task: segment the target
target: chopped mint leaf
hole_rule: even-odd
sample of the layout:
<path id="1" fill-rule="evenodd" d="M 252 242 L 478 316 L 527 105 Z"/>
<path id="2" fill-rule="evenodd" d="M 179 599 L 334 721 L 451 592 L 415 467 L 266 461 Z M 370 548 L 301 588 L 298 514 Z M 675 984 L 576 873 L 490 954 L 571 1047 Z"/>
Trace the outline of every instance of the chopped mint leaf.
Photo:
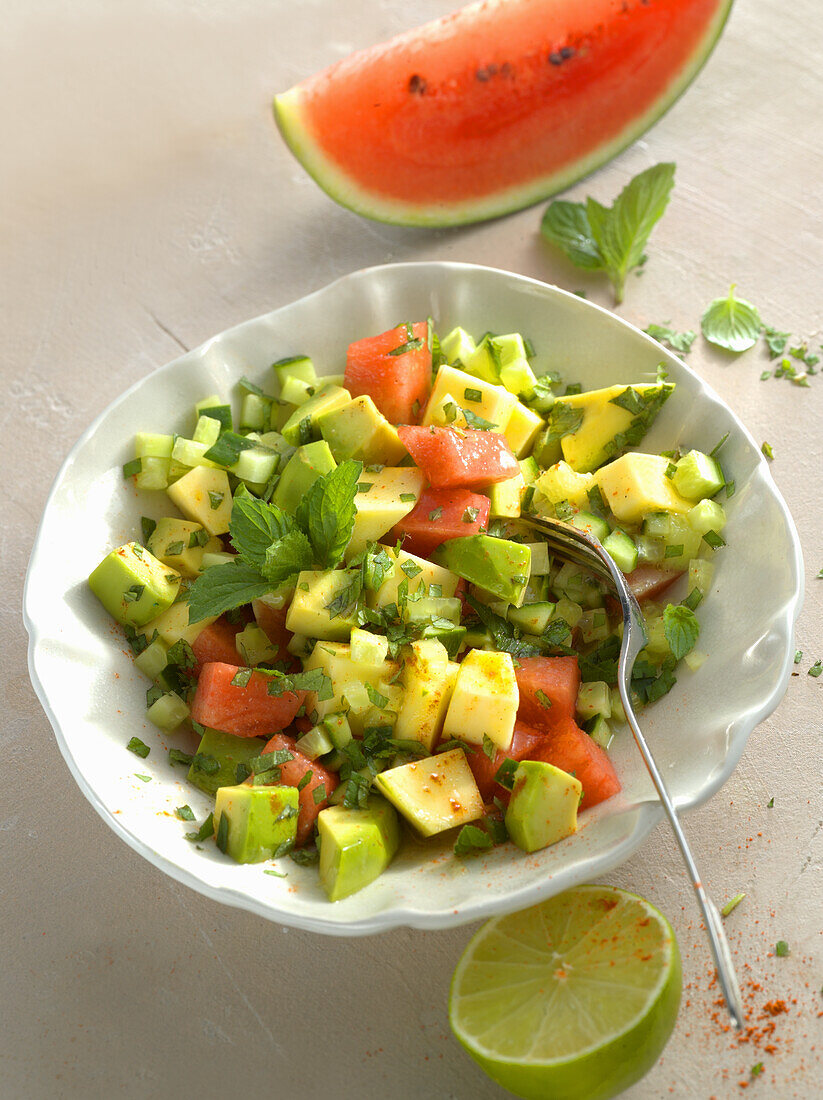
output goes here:
<path id="1" fill-rule="evenodd" d="M 481 390 L 476 388 L 468 387 L 464 389 L 464 397 L 466 401 L 477 403 L 481 402 L 483 397 Z"/>
<path id="2" fill-rule="evenodd" d="M 465 418 L 468 427 L 479 430 L 492 430 L 498 427 L 497 424 L 477 415 L 468 409 L 460 408 Z"/>
<path id="3" fill-rule="evenodd" d="M 218 849 L 225 854 L 228 846 L 228 833 L 229 821 L 227 813 L 224 811 L 221 815 L 219 820 L 215 839 Z"/>
<path id="4" fill-rule="evenodd" d="M 179 556 L 184 552 L 185 548 L 184 542 L 180 540 L 168 544 L 166 548 L 165 555 L 166 557 L 171 556 Z"/>
<path id="5" fill-rule="evenodd" d="M 213 755 L 197 752 L 192 759 L 192 767 L 208 775 L 215 774 L 220 770 L 220 763 Z"/>
<path id="6" fill-rule="evenodd" d="M 143 741 L 136 737 L 132 737 L 127 744 L 127 749 L 136 755 L 142 758 L 146 758 L 150 753 L 150 747 L 146 745 Z"/>
<path id="7" fill-rule="evenodd" d="M 443 509 L 442 510 L 442 506 L 439 506 L 434 509 L 428 513 L 429 520 L 433 522 L 438 520 L 441 518 Z"/>
<path id="8" fill-rule="evenodd" d="M 774 460 L 774 454 L 773 449 L 771 444 L 766 441 L 765 440 L 761 446 L 761 450 L 765 457 L 770 460 Z"/>
<path id="9" fill-rule="evenodd" d="M 715 458 L 728 440 L 730 433 L 726 432 L 715 445 L 710 452 L 710 457 Z"/>
<path id="10" fill-rule="evenodd" d="M 735 285 L 731 286 L 728 297 L 716 299 L 710 303 L 701 320 L 701 328 L 705 338 L 717 346 L 738 354 L 750 348 L 756 343 L 763 326 L 757 309 L 750 302 L 735 297 Z"/>
<path id="11" fill-rule="evenodd" d="M 797 649 L 794 655 L 794 664 L 798 664 L 802 661 L 803 655 L 803 650 Z"/>
<path id="12" fill-rule="evenodd" d="M 664 552 L 664 558 L 679 557 L 684 553 L 684 545 L 680 544 L 674 545 L 666 546 Z"/>
<path id="13" fill-rule="evenodd" d="M 402 562 L 400 568 L 407 578 L 412 579 L 422 572 L 422 567 L 415 562 L 407 559 Z"/>
<path id="14" fill-rule="evenodd" d="M 141 525 L 143 541 L 146 545 L 147 544 L 157 525 L 155 520 L 148 517 L 142 516 L 141 519 Z"/>
<path id="15" fill-rule="evenodd" d="M 357 484 L 357 494 L 365 494 L 369 492 L 373 487 L 374 483 L 366 482 L 362 482 Z"/>
<path id="16" fill-rule="evenodd" d="M 264 874 L 271 876 L 280 878 L 284 878 L 288 877 L 287 873 L 278 871 L 272 868 L 264 868 Z"/>
<path id="17" fill-rule="evenodd" d="M 209 813 L 198 831 L 184 834 L 186 839 L 192 841 L 202 841 L 213 835 L 214 830 L 213 819 L 213 813 Z"/>
<path id="18" fill-rule="evenodd" d="M 410 338 L 403 344 L 392 350 L 387 353 L 390 356 L 399 356 L 411 351 L 420 350 L 424 345 L 424 340 L 419 338 Z"/>
<path id="19" fill-rule="evenodd" d="M 568 435 L 573 434 L 579 429 L 583 421 L 584 413 L 582 409 L 571 406 L 561 401 L 557 401 L 549 412 L 546 439 L 547 443 L 557 441 Z"/>
<path id="20" fill-rule="evenodd" d="M 209 540 L 209 535 L 202 527 L 191 532 L 188 545 L 189 549 L 205 545 Z"/>
<path id="21" fill-rule="evenodd" d="M 413 493 L 401 493 L 399 496 L 399 500 L 404 503 L 415 503 L 417 500 L 417 495 Z"/>
<path id="22" fill-rule="evenodd" d="M 514 785 L 514 775 L 517 769 L 518 762 L 511 758 L 506 757 L 495 774 L 494 781 L 511 791 Z"/>
<path id="23" fill-rule="evenodd" d="M 823 661 L 819 659 L 808 669 L 808 675 L 818 679 L 823 673 Z"/>
<path id="24" fill-rule="evenodd" d="M 303 790 L 309 783 L 314 775 L 313 771 L 309 768 L 303 775 L 295 787 L 299 791 Z"/>
<path id="25" fill-rule="evenodd" d="M 762 1062 L 758 1062 L 751 1067 L 750 1074 L 752 1077 L 756 1077 L 764 1072 L 764 1066 Z"/>
<path id="26" fill-rule="evenodd" d="M 664 625 L 664 633 L 670 649 L 676 660 L 680 659 L 693 649 L 700 632 L 700 625 L 694 613 L 688 606 L 668 604 L 664 611 L 663 617 Z"/>
<path id="27" fill-rule="evenodd" d="M 145 783 L 151 782 L 151 777 L 140 773 L 134 773 L 136 778 L 140 780 Z"/>
<path id="28" fill-rule="evenodd" d="M 658 666 L 647 660 L 638 659 L 635 663 L 632 673 L 632 687 L 643 703 L 651 703 L 667 694 L 675 684 L 674 667 L 677 661 L 673 655 L 668 657 Z"/>
<path id="29" fill-rule="evenodd" d="M 196 579 L 188 591 L 189 621 L 194 623 L 209 617 L 215 617 L 248 603 L 272 590 L 272 584 L 252 566 L 239 560 L 211 567 Z"/>
<path id="30" fill-rule="evenodd" d="M 142 458 L 137 458 L 123 465 L 122 469 L 124 479 L 140 474 L 142 470 Z"/>
<path id="31" fill-rule="evenodd" d="M 348 459 L 342 462 L 332 471 L 316 480 L 301 501 L 296 514 L 297 524 L 309 539 L 317 561 L 326 568 L 332 568 L 339 563 L 351 538 L 356 512 L 354 500 L 363 466 L 361 462 Z"/>
<path id="32" fill-rule="evenodd" d="M 373 706 L 381 709 L 386 707 L 389 701 L 387 696 L 381 693 L 371 684 L 366 681 L 365 686 L 368 697 Z"/>
<path id="33" fill-rule="evenodd" d="M 228 467 L 234 465 L 243 451 L 259 445 L 254 441 L 231 431 L 227 431 L 220 435 L 216 443 L 204 453 L 204 457 L 219 466 Z"/>
<path id="34" fill-rule="evenodd" d="M 287 675 L 275 670 L 258 669 L 270 678 L 267 690 L 269 695 L 278 696 L 288 692 L 301 690 L 317 692 L 318 701 L 323 701 L 333 698 L 334 693 L 331 679 L 320 667 L 305 671 Z"/>
<path id="35" fill-rule="evenodd" d="M 767 808 L 774 808 L 774 796 L 772 796 L 768 802 L 767 804 Z"/>
<path id="36" fill-rule="evenodd" d="M 188 821 L 195 820 L 195 816 L 189 805 L 186 804 L 175 809 L 175 815 L 178 819 Z"/>
<path id="37" fill-rule="evenodd" d="M 775 946 L 775 955 L 778 957 L 785 957 L 789 956 L 790 952 L 789 944 L 786 941 L 778 940 Z"/>
<path id="38" fill-rule="evenodd" d="M 790 335 L 788 332 L 781 332 L 767 325 L 764 329 L 764 338 L 768 348 L 770 358 L 774 359 L 782 355 L 786 349 L 786 345 Z"/>
<path id="39" fill-rule="evenodd" d="M 462 518 L 462 522 L 469 523 L 475 523 L 479 514 L 479 508 L 470 506 L 465 509 Z"/>
<path id="40" fill-rule="evenodd" d="M 176 748 L 170 748 L 168 751 L 168 758 L 170 765 L 174 766 L 175 765 L 180 764 L 187 767 L 191 765 L 194 756 Z"/>
<path id="41" fill-rule="evenodd" d="M 167 664 L 181 668 L 188 669 L 193 669 L 197 664 L 197 659 L 190 645 L 184 638 L 180 638 L 169 649 L 166 654 Z"/>
<path id="42" fill-rule="evenodd" d="M 764 370 L 760 376 L 760 380 L 763 381 L 767 380 L 772 377 L 772 370 Z"/>
<path id="43" fill-rule="evenodd" d="M 727 902 L 721 909 L 721 916 L 726 917 L 730 915 L 732 911 L 736 908 L 745 897 L 745 893 L 741 892 L 736 895 Z"/>
<path id="44" fill-rule="evenodd" d="M 233 677 L 230 682 L 230 686 L 245 688 L 248 684 L 251 678 L 253 670 L 252 668 L 239 668 Z"/>
<path id="45" fill-rule="evenodd" d="M 489 760 L 493 761 L 497 752 L 497 746 L 485 733 L 483 736 L 482 750 Z"/>
<path id="46" fill-rule="evenodd" d="M 475 825 L 468 824 L 463 826 L 454 844 L 454 854 L 460 856 L 464 856 L 477 853 L 492 848 L 494 843 L 491 836 L 484 830 Z"/>
<path id="47" fill-rule="evenodd" d="M 535 696 L 539 705 L 545 709 L 548 709 L 552 707 L 552 701 L 542 689 L 538 689 Z"/>
<path id="48" fill-rule="evenodd" d="M 709 531 L 702 536 L 704 541 L 713 549 L 718 549 L 726 545 L 725 539 L 717 532 Z"/>
<path id="49" fill-rule="evenodd" d="M 224 493 L 210 490 L 208 494 L 211 510 L 217 510 L 223 502 L 224 497 Z"/>
<path id="50" fill-rule="evenodd" d="M 313 800 L 315 805 L 318 805 L 326 799 L 327 795 L 326 789 L 324 783 L 321 783 L 313 789 L 312 794 Z"/>
<path id="51" fill-rule="evenodd" d="M 666 325 L 660 325 L 651 323 L 644 331 L 659 342 L 667 346 L 672 350 L 682 354 L 689 352 L 696 337 L 696 332 L 689 330 L 680 334 Z"/>
<path id="52" fill-rule="evenodd" d="M 816 579 L 823 579 L 823 568 L 821 568 L 816 575 Z"/>

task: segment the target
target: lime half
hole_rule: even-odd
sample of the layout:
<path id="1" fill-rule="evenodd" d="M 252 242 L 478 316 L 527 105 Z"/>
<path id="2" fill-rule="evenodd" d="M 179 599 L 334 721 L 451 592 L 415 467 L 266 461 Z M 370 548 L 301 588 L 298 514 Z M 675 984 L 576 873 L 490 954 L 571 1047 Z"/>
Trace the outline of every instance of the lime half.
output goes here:
<path id="1" fill-rule="evenodd" d="M 534 907 L 488 921 L 470 941 L 455 970 L 450 993 L 450 1025 L 467 1051 L 496 1082 L 520 1097 L 536 1100 L 602 1100 L 616 1095 L 643 1076 L 657 1060 L 675 1024 L 682 988 L 680 955 L 674 932 L 666 918 L 646 900 L 613 887 L 590 885 L 573 888 Z"/>

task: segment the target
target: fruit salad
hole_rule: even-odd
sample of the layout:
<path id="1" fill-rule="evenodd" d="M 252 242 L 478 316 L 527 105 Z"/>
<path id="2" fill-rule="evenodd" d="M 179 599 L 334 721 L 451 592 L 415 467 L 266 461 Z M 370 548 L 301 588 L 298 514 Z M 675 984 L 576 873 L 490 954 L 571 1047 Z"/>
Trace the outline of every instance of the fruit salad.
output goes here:
<path id="1" fill-rule="evenodd" d="M 541 370 L 529 340 L 517 333 L 472 335 L 458 327 L 439 340 L 430 320 L 406 323 L 341 348 L 342 375 L 304 355 L 277 360 L 263 386 L 241 377 L 236 395 L 206 395 L 177 434 L 138 433 L 124 473 L 144 493 L 146 511 L 138 538 L 111 551 L 89 576 L 90 589 L 125 631 L 136 665 L 149 681 L 146 718 L 172 740 L 168 762 L 187 769 L 189 782 L 214 800 L 213 811 L 188 838 L 214 841 L 226 858 L 241 863 L 314 862 L 331 902 L 363 889 L 389 866 L 407 829 L 426 839 L 449 833 L 457 859 L 509 843 L 512 858 L 563 841 L 577 831 L 579 815 L 620 792 L 620 779 L 607 751 L 624 718 L 615 680 L 622 622 L 619 605 L 599 580 L 578 565 L 556 558 L 524 518 L 552 516 L 595 535 L 625 575 L 644 609 L 649 640 L 634 666 L 632 688 L 637 706 L 653 702 L 673 687 L 680 660 L 699 668 L 697 606 L 712 586 L 712 557 L 723 545 L 724 508 L 715 497 L 733 493 L 715 452 L 642 453 L 637 447 L 675 387 L 665 376 L 588 391 Z M 144 756 L 152 749 L 134 736 L 127 747 Z M 195 819 L 188 805 L 177 816 Z"/>

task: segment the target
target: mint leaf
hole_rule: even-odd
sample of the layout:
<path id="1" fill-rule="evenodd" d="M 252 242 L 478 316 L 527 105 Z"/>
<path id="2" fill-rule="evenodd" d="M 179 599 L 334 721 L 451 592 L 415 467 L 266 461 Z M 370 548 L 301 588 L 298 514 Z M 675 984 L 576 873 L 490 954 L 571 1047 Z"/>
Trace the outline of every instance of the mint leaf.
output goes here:
<path id="1" fill-rule="evenodd" d="M 272 582 L 266 579 L 253 567 L 241 560 L 211 567 L 195 580 L 188 593 L 189 622 L 194 623 L 213 616 L 218 616 L 264 595 L 272 589 Z"/>
<path id="2" fill-rule="evenodd" d="M 558 400 L 553 406 L 548 417 L 546 442 L 561 440 L 565 436 L 576 432 L 582 424 L 584 417 L 583 409 L 571 406 Z"/>
<path id="3" fill-rule="evenodd" d="M 332 471 L 316 480 L 298 507 L 296 515 L 297 524 L 309 538 L 317 561 L 323 566 L 331 568 L 339 563 L 351 539 L 356 514 L 355 499 L 358 484 L 363 467 L 362 462 L 349 459 L 342 462 Z"/>
<path id="4" fill-rule="evenodd" d="M 704 336 L 710 343 L 738 354 L 754 346 L 763 327 L 758 310 L 749 302 L 735 297 L 733 284 L 726 298 L 719 298 L 712 301 L 704 313 L 700 324 Z"/>
<path id="5" fill-rule="evenodd" d="M 700 625 L 693 611 L 686 606 L 669 604 L 665 609 L 663 616 L 665 636 L 674 657 L 679 660 L 693 649 L 700 632 Z"/>
<path id="6" fill-rule="evenodd" d="M 264 563 L 261 570 L 264 576 L 273 586 L 281 583 L 302 570 L 311 569 L 314 563 L 314 552 L 308 538 L 301 530 L 294 529 L 273 542 L 266 550 Z"/>
<path id="7" fill-rule="evenodd" d="M 616 303 L 622 302 L 626 275 L 642 263 L 644 250 L 652 230 L 665 211 L 674 182 L 675 164 L 661 163 L 648 169 L 633 178 L 623 190 L 609 209 L 590 197 L 586 201 L 586 210 L 593 237 L 603 259 L 603 265 L 614 287 Z"/>
<path id="8" fill-rule="evenodd" d="M 544 214 L 541 224 L 541 233 L 544 238 L 559 246 L 576 266 L 591 270 L 604 270 L 604 261 L 596 242 L 593 238 L 585 205 L 557 199 L 549 205 Z"/>
<path id="9" fill-rule="evenodd" d="M 764 338 L 767 345 L 770 359 L 774 359 L 780 356 L 785 352 L 786 346 L 790 336 L 789 332 L 782 332 L 770 326 L 766 326 L 764 330 Z"/>
<path id="10" fill-rule="evenodd" d="M 230 523 L 230 535 L 232 544 L 244 561 L 261 570 L 267 559 L 267 551 L 270 546 L 290 532 L 294 527 L 294 520 L 275 505 L 267 503 L 249 494 L 238 494 L 233 501 Z"/>
<path id="11" fill-rule="evenodd" d="M 463 826 L 456 840 L 453 848 L 455 855 L 462 856 L 473 854 L 492 848 L 494 843 L 491 836 L 484 830 L 477 826 L 469 824 Z"/>
<path id="12" fill-rule="evenodd" d="M 696 332 L 689 330 L 683 333 L 678 333 L 667 325 L 660 325 L 652 323 L 643 331 L 672 350 L 682 354 L 689 352 L 696 337 Z"/>

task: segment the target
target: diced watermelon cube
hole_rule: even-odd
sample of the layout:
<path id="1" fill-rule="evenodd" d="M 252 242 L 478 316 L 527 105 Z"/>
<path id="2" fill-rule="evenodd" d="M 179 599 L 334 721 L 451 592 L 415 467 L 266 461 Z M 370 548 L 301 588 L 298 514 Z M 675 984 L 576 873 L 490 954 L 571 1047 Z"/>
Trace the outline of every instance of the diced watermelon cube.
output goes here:
<path id="1" fill-rule="evenodd" d="M 327 797 L 315 796 L 315 790 L 323 785 L 326 795 L 330 795 L 339 783 L 338 776 L 315 761 L 309 759 L 297 749 L 294 738 L 284 734 L 276 734 L 265 745 L 262 753 L 269 753 L 279 749 L 291 752 L 293 759 L 281 765 L 281 774 L 280 785 L 297 787 L 307 772 L 311 772 L 311 777 L 306 785 L 299 792 L 299 808 L 296 841 L 297 845 L 305 844 L 310 838 L 317 817 L 322 809 L 328 805 Z"/>
<path id="2" fill-rule="evenodd" d="M 239 656 L 236 646 L 236 635 L 242 628 L 242 624 L 229 622 L 224 615 L 204 628 L 193 641 L 191 647 L 197 660 L 197 665 L 194 671 L 195 675 L 199 675 L 202 667 L 209 663 L 223 663 L 240 667 L 243 663 Z"/>
<path id="3" fill-rule="evenodd" d="M 293 720 L 305 697 L 305 691 L 286 692 L 281 695 L 270 695 L 267 690 L 272 678 L 254 670 L 245 686 L 233 685 L 231 681 L 238 672 L 238 667 L 224 662 L 209 662 L 202 667 L 191 709 L 191 717 L 202 725 L 241 737 L 264 736 L 286 728 Z"/>
<path id="4" fill-rule="evenodd" d="M 404 551 L 426 558 L 438 546 L 451 539 L 476 534 L 487 527 L 490 509 L 489 497 L 460 488 L 442 489 L 426 488 L 414 508 L 392 530 L 385 541 L 392 542 L 402 539 Z"/>
<path id="5" fill-rule="evenodd" d="M 515 670 L 520 696 L 518 719 L 541 730 L 549 730 L 564 722 L 574 720 L 580 677 L 578 661 L 575 656 L 519 658 Z"/>
<path id="6" fill-rule="evenodd" d="M 536 750 L 545 738 L 546 734 L 519 721 L 515 724 L 511 745 L 505 752 L 498 749 L 493 759 L 489 758 L 480 746 L 473 746 L 473 751 L 467 752 L 467 760 L 484 802 L 489 802 L 496 796 L 508 803 L 509 793 L 506 788 L 495 782 L 495 775 L 506 758 L 520 761 Z"/>
<path id="7" fill-rule="evenodd" d="M 587 809 L 611 797 L 622 789 L 613 764 L 607 753 L 570 719 L 566 719 L 550 731 L 546 732 L 540 744 L 531 750 L 525 758 L 544 761 L 576 776 L 583 787 L 582 809 Z"/>
<path id="8" fill-rule="evenodd" d="M 417 322 L 410 326 L 412 336 L 405 324 L 381 334 L 356 341 L 349 345 L 343 384 L 354 397 L 364 395 L 370 396 L 378 409 L 392 424 L 408 424 L 416 422 L 427 400 L 431 386 L 432 354 L 428 346 L 428 326 L 426 322 Z M 409 350 L 398 353 L 405 345 L 411 345 Z"/>
<path id="9" fill-rule="evenodd" d="M 398 429 L 401 440 L 434 488 L 458 487 L 475 488 L 510 479 L 520 473 L 520 468 L 505 437 L 491 430 L 467 429 L 458 431 L 452 428 L 432 426 L 426 427 L 405 426 Z"/>

